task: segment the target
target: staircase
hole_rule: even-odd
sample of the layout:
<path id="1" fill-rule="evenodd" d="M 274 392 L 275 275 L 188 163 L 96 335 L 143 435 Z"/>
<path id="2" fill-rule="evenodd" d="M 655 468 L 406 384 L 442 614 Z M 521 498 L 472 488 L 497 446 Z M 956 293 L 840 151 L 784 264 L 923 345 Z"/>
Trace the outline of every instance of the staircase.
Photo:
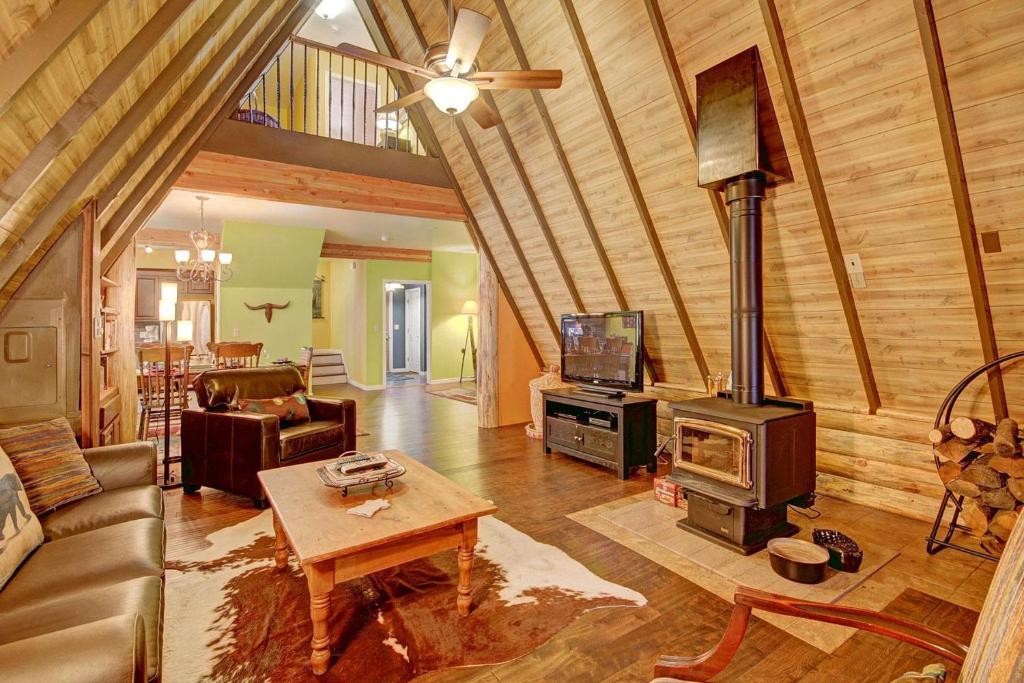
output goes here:
<path id="1" fill-rule="evenodd" d="M 308 390 L 312 393 L 315 387 L 344 384 L 348 383 L 348 378 L 342 350 L 338 349 L 304 348 L 301 353 L 301 363 L 307 365 L 312 361 L 312 370 Z"/>

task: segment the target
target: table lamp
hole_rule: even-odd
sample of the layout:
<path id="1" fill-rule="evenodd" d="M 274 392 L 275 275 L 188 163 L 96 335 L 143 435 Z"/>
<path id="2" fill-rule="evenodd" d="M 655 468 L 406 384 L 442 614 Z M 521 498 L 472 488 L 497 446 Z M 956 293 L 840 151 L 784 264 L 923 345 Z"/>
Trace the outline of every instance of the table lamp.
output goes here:
<path id="1" fill-rule="evenodd" d="M 178 320 L 176 324 L 176 341 L 188 343 L 192 341 L 193 337 L 193 320 Z"/>

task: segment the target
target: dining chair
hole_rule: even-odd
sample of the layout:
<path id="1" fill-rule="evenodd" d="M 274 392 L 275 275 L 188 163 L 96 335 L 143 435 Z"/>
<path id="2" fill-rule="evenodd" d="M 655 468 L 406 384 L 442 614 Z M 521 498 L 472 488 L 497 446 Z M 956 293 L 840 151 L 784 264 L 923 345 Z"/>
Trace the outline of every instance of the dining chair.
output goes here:
<path id="1" fill-rule="evenodd" d="M 214 356 L 214 368 L 223 369 L 249 367 L 258 367 L 263 347 L 263 343 L 237 342 L 221 342 L 219 343 L 211 343 L 209 347 Z"/>
<path id="2" fill-rule="evenodd" d="M 165 368 L 166 351 L 163 344 L 145 344 L 137 346 L 141 408 L 139 418 L 138 439 L 143 440 L 159 435 L 156 429 L 151 430 L 154 416 L 162 417 L 167 405 L 171 418 L 180 417 L 181 411 L 188 407 L 188 379 L 190 358 L 194 348 L 191 344 L 170 344 L 170 366 Z M 165 388 L 169 385 L 170 391 L 170 400 L 168 404 Z M 163 424 L 159 420 L 156 425 Z"/>

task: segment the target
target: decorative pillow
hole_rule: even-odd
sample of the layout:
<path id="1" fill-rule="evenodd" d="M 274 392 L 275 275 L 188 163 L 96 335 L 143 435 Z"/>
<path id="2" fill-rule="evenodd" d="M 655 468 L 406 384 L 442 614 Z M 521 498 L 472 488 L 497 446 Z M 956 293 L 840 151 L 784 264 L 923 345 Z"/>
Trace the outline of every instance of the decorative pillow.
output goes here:
<path id="1" fill-rule="evenodd" d="M 289 396 L 267 399 L 239 399 L 238 404 L 239 410 L 250 412 L 275 415 L 280 418 L 282 425 L 301 423 L 310 421 L 310 413 L 306 398 L 300 391 Z"/>
<path id="2" fill-rule="evenodd" d="M 93 475 L 76 441 L 75 436 L 66 418 L 61 417 L 49 421 L 0 429 L 0 445 L 7 453 L 23 485 L 32 509 L 37 514 L 44 514 L 62 505 L 102 492 L 102 488 Z"/>
<path id="3" fill-rule="evenodd" d="M 21 482 L 7 454 L 0 448 L 0 590 L 4 586 L 26 557 L 43 542 L 43 532 L 37 517 L 33 513 Z"/>

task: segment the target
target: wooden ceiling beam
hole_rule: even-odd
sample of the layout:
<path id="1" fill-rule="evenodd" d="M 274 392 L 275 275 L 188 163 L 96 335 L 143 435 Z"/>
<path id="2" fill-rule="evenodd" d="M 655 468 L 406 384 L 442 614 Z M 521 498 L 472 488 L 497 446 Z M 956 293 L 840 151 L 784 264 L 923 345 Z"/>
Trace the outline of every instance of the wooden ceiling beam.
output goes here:
<path id="1" fill-rule="evenodd" d="M 690 350 L 700 375 L 701 383 L 710 374 L 693 325 L 670 267 L 644 196 L 599 74 L 597 66 L 576 12 L 572 0 L 560 0 L 563 11 L 578 51 L 583 61 L 588 79 L 631 195 L 642 223 L 664 283 L 687 339 Z"/>
<path id="2" fill-rule="evenodd" d="M 247 15 L 162 118 L 160 122 L 114 179 L 99 196 L 98 207 L 101 216 L 103 253 L 107 255 L 111 247 L 126 231 L 130 215 L 138 207 L 148 190 L 153 187 L 169 166 L 158 162 L 152 164 L 140 180 L 134 184 L 131 191 L 110 214 L 107 211 L 120 189 L 127 184 L 133 175 L 150 157 L 159 143 L 165 140 L 183 119 L 196 101 L 203 98 L 204 93 L 229 67 L 238 57 L 244 42 L 263 15 L 270 11 L 274 0 L 260 0 Z M 190 139 L 199 133 L 204 125 L 202 117 L 196 115 L 179 133 L 177 139 Z M 173 144 L 160 157 L 161 161 L 168 158 L 167 152 L 173 149 Z M 178 154 L 188 144 L 177 149 Z"/>
<path id="3" fill-rule="evenodd" d="M 631 308 L 618 280 L 590 211 L 574 173 L 543 97 L 539 90 L 531 88 L 530 93 L 563 175 L 569 188 L 617 304 L 623 311 Z M 521 70 L 533 70 L 531 66 L 505 0 L 493 0 Z M 652 359 L 645 349 L 644 354 L 645 365 L 652 382 L 656 382 L 658 378 Z"/>
<path id="4" fill-rule="evenodd" d="M 157 185 L 159 174 L 153 172 L 169 167 L 177 156 L 177 162 L 123 229 L 115 242 L 104 245 L 102 252 L 102 268 L 105 273 L 125 249 L 131 246 L 137 233 L 162 203 L 178 178 L 203 148 L 221 120 L 233 113 L 245 91 L 260 74 L 297 26 L 302 24 L 316 5 L 318 0 L 287 0 L 252 42 L 244 55 L 233 62 L 233 67 L 208 97 L 200 109 L 155 163 L 122 206 L 129 203 L 134 206 L 141 204 L 147 188 Z M 271 3 L 257 13 L 257 18 L 273 7 Z"/>
<path id="5" fill-rule="evenodd" d="M 45 18 L 28 34 L 23 36 L 13 51 L 0 64 L 0 115 L 6 112 L 10 104 L 34 75 L 44 68 L 93 17 L 96 13 L 106 5 L 107 0 L 63 0 L 56 3 L 50 14 Z"/>
<path id="6" fill-rule="evenodd" d="M 335 243 L 324 242 L 321 251 L 321 258 L 343 258 L 361 260 L 390 260 L 428 263 L 432 262 L 432 251 L 419 249 Z"/>
<path id="7" fill-rule="evenodd" d="M 990 362 L 998 358 L 999 354 L 981 254 L 978 244 L 976 227 L 944 62 L 931 0 L 914 0 L 915 11 L 924 54 L 958 227 L 963 250 L 984 360 Z M 998 366 L 988 371 L 988 380 L 991 400 L 996 418 L 1001 419 L 1008 416 L 1007 398 L 1001 370 Z"/>
<path id="8" fill-rule="evenodd" d="M 772 48 L 810 190 L 852 343 L 870 414 L 875 414 L 880 406 L 880 399 L 851 285 L 846 271 L 844 258 L 800 98 L 782 27 L 774 0 L 759 0 L 764 23 Z"/>
<path id="9" fill-rule="evenodd" d="M 58 155 L 96 111 L 112 97 L 141 62 L 179 20 L 182 14 L 195 0 L 168 0 L 133 37 L 75 101 L 40 141 L 33 147 L 28 155 L 0 185 L 0 216 L 4 215 Z"/>
<path id="10" fill-rule="evenodd" d="M 83 195 L 125 144 L 149 116 L 187 67 L 204 50 L 222 25 L 238 6 L 242 0 L 224 0 L 221 4 L 103 139 L 50 200 L 20 236 L 21 249 L 17 255 L 9 254 L 0 259 L 0 308 L 6 304 L 10 297 L 49 247 L 66 227 L 62 222 L 84 204 Z M 142 146 L 159 142 L 154 131 Z M 102 213 L 104 207 L 102 193 L 97 205 L 97 212 Z"/>
<path id="11" fill-rule="evenodd" d="M 695 158 L 697 154 L 697 133 L 695 113 L 691 104 L 683 75 L 658 0 L 645 0 L 645 4 L 668 75 L 673 88 L 674 95 L 690 141 Z M 786 396 L 788 393 L 777 358 L 771 345 L 767 329 L 765 329 L 763 339 L 765 361 L 775 392 L 780 396 Z M 729 217 L 720 193 L 708 187 L 706 191 L 713 212 L 721 232 L 727 252 L 731 250 Z"/>
<path id="12" fill-rule="evenodd" d="M 461 117 L 454 117 L 454 123 L 484 188 L 493 206 L 516 258 L 555 341 L 556 346 L 560 345 L 561 335 L 559 326 L 555 321 L 541 289 L 535 277 L 502 205 L 485 166 Z M 426 52 L 428 43 L 408 0 L 400 0 L 406 15 L 413 29 L 421 48 Z"/>
<path id="13" fill-rule="evenodd" d="M 483 254 L 492 268 L 502 292 L 510 306 L 514 317 L 530 348 L 532 354 L 539 368 L 544 366 L 543 358 L 491 250 L 484 234 L 476 219 L 427 117 L 414 107 L 408 111 L 417 130 L 423 137 L 428 150 L 438 156 L 451 180 L 452 186 L 465 212 L 469 231 L 474 243 Z M 377 47 L 385 54 L 395 57 L 401 56 L 374 1 L 375 0 L 354 0 Z M 392 69 L 392 75 L 406 93 L 411 92 L 416 89 L 404 73 Z"/>
<path id="14" fill-rule="evenodd" d="M 208 18 L 164 68 L 119 123 L 119 127 L 127 122 L 131 129 L 140 124 L 178 81 L 198 57 L 212 49 L 216 37 L 228 20 L 241 6 L 242 0 L 222 0 Z M 175 119 L 164 116 L 161 121 L 107 186 L 98 195 L 97 208 L 101 218 L 116 197 L 156 146 L 170 134 L 170 128 L 181 118 Z M 213 68 L 208 65 L 204 71 Z M 195 81 L 202 77 L 202 72 Z"/>

